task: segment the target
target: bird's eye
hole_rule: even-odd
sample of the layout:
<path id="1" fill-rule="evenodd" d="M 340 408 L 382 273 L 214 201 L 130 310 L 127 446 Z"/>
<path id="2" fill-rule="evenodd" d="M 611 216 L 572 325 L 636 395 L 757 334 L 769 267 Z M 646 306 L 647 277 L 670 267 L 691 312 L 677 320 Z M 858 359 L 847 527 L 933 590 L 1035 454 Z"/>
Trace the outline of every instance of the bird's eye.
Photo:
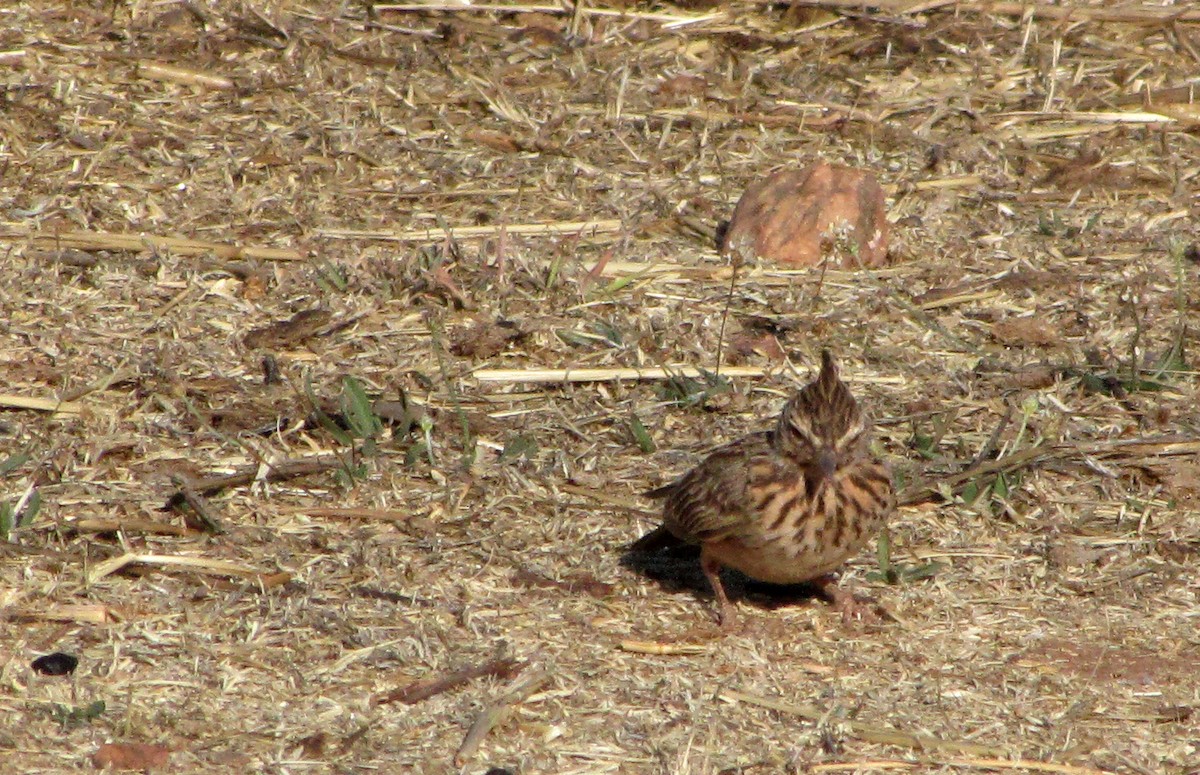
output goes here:
<path id="1" fill-rule="evenodd" d="M 855 446 L 864 438 L 867 429 L 864 421 L 861 417 L 857 417 L 837 441 L 835 446 L 841 449 L 846 449 Z"/>
<path id="2" fill-rule="evenodd" d="M 808 423 L 797 417 L 791 415 L 788 419 L 789 426 L 796 432 L 796 434 L 811 445 L 816 446 L 819 440 Z"/>

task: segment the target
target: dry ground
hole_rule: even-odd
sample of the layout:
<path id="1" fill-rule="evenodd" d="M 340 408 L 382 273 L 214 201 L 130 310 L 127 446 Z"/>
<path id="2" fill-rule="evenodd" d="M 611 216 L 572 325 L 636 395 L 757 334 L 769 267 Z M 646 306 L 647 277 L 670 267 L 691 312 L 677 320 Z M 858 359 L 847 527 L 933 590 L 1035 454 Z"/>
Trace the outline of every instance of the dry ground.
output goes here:
<path id="1" fill-rule="evenodd" d="M 913 13 L 890 1 L 832 11 L 763 3 L 498 12 L 451 4 L 437 11 L 377 8 L 372 27 L 360 2 L 39 2 L 0 6 L 0 512 L 20 520 L 0 545 L 0 758 L 7 773 L 76 771 L 107 740 L 167 744 L 175 772 L 609 772 L 642 773 L 915 771 L 1200 772 L 1199 425 L 1191 333 L 1197 331 L 1199 112 L 1189 101 L 1200 69 L 1200 23 L 1185 3 L 1143 11 L 1100 2 L 1065 13 L 943 2 Z M 691 567 L 638 569 L 621 565 L 621 547 L 654 522 L 639 493 L 685 469 L 711 444 L 763 426 L 827 345 L 878 421 L 878 443 L 907 494 L 893 525 L 890 584 L 869 552 L 846 567 L 843 580 L 892 615 L 882 626 L 844 626 L 823 601 L 753 590 L 739 603 L 745 630 L 714 638 L 711 599 Z M 873 169 L 889 191 L 895 265 L 873 274 L 745 266 L 733 290 L 711 234 L 748 183 L 771 169 L 818 157 Z M 485 382 L 476 370 L 715 364 L 722 311 L 729 307 L 723 362 L 766 370 L 692 401 L 704 381 Z M 262 475 L 206 496 L 223 533 L 204 532 L 187 509 L 162 510 L 181 482 L 243 470 Z M 503 656 L 520 664 L 416 702 L 380 702 L 402 687 Z M 491 704 L 510 709 L 460 767 L 454 759 L 473 721 Z M 73 679 L 35 675 L 30 660 L 58 649 L 81 657 Z M 333 463 L 305 476 L 268 478 L 269 464 L 318 456 Z M 390 423 L 370 440 L 371 416 L 344 383 L 356 379 Z M 628 641 L 660 644 L 664 654 L 630 651 Z M 526 697 L 503 706 L 505 693 L 524 682 Z M 263 383 L 267 356 L 280 377 Z"/>

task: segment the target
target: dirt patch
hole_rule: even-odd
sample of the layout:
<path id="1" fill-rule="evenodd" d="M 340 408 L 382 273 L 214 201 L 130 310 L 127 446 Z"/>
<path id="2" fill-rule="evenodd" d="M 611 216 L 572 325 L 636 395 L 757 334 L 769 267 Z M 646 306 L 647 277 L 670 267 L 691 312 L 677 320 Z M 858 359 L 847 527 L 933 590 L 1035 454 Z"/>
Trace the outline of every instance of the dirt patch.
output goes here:
<path id="1" fill-rule="evenodd" d="M 1061 640 L 1051 640 L 1027 651 L 1021 658 L 1021 663 L 1027 667 L 1048 666 L 1065 674 L 1102 682 L 1118 682 L 1141 688 L 1169 688 L 1194 680 L 1195 668 L 1200 658 L 1200 650 L 1185 645 L 1171 653 L 1153 653 L 1114 643 L 1084 643 Z"/>

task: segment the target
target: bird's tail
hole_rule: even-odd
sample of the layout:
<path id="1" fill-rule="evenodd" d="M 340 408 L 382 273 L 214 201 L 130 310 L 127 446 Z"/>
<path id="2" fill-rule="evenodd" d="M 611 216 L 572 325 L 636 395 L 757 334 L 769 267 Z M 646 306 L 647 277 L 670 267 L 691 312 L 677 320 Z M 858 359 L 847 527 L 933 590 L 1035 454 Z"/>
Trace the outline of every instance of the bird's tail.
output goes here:
<path id="1" fill-rule="evenodd" d="M 673 534 L 664 526 L 659 526 L 629 545 L 628 550 L 633 553 L 651 553 L 666 549 L 671 549 L 686 546 L 685 542 Z"/>
<path id="2" fill-rule="evenodd" d="M 675 489 L 675 482 L 671 482 L 670 484 L 665 484 L 661 487 L 656 487 L 652 490 L 646 490 L 642 495 L 643 498 L 652 498 L 657 501 L 660 498 L 664 498 L 671 494 L 671 490 Z"/>

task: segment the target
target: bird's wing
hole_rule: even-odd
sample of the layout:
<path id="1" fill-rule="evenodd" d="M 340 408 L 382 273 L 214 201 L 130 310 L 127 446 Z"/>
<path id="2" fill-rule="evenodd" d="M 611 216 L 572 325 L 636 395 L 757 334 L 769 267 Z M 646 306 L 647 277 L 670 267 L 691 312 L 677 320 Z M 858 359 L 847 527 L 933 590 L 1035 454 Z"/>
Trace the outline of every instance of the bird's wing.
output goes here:
<path id="1" fill-rule="evenodd" d="M 779 457 L 770 446 L 770 433 L 760 433 L 745 437 L 718 449 L 680 479 L 665 489 L 664 526 L 675 536 L 689 542 L 712 541 L 744 531 L 756 520 L 749 489 L 765 478 L 781 478 L 787 475 L 788 464 Z"/>

